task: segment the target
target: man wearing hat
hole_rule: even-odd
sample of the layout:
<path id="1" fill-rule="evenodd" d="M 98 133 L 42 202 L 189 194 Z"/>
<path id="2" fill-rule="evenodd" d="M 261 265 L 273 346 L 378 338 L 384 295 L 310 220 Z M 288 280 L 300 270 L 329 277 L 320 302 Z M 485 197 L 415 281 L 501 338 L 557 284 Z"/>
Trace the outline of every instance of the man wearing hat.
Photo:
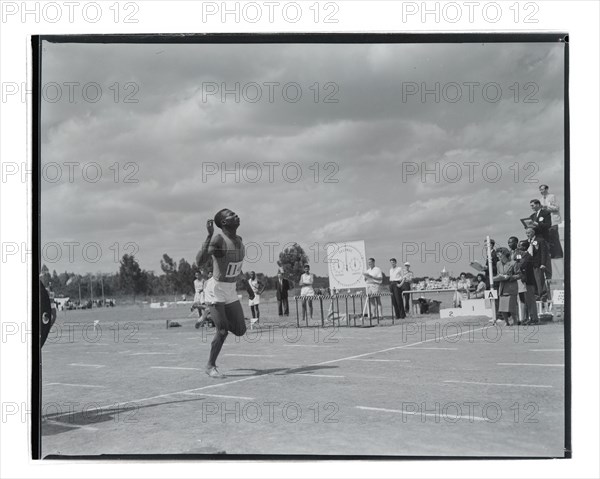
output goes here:
<path id="1" fill-rule="evenodd" d="M 411 285 L 413 281 L 414 275 L 412 271 L 410 271 L 410 263 L 405 261 L 404 266 L 403 278 L 401 285 L 401 291 L 411 291 Z M 405 308 L 404 308 L 407 313 L 410 313 L 411 309 L 410 310 L 411 302 L 411 294 L 403 294 L 404 298 Z"/>

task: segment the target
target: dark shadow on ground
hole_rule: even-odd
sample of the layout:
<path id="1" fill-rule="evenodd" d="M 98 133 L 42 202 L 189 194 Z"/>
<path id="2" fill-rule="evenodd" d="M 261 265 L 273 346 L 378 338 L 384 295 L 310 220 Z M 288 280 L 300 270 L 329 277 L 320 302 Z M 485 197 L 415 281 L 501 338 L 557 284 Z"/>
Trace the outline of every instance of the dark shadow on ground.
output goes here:
<path id="1" fill-rule="evenodd" d="M 173 404 L 200 401 L 206 398 L 200 397 L 188 399 L 176 400 L 146 405 L 144 406 L 134 403 L 125 403 L 121 406 L 110 407 L 105 409 L 97 405 L 88 404 L 89 407 L 84 406 L 81 411 L 74 411 L 70 413 L 58 412 L 54 414 L 47 414 L 42 417 L 42 436 L 47 436 L 59 434 L 81 427 L 111 421 L 125 423 L 137 423 L 136 413 L 140 410 Z"/>
<path id="2" fill-rule="evenodd" d="M 230 370 L 232 371 L 252 371 L 252 374 L 243 374 L 227 375 L 227 377 L 243 377 L 267 375 L 269 374 L 276 375 L 284 375 L 315 372 L 330 369 L 337 369 L 339 366 L 319 366 L 315 365 L 313 366 L 305 366 L 293 368 L 260 369 L 248 368 L 240 368 Z"/>

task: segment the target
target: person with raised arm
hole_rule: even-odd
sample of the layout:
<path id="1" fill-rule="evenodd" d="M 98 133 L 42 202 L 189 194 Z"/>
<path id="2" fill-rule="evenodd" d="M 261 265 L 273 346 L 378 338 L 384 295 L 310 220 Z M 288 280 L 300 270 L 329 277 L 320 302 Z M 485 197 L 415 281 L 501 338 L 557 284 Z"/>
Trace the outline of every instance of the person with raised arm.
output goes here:
<path id="1" fill-rule="evenodd" d="M 246 331 L 246 326 L 243 311 L 236 290 L 236 283 L 241 277 L 251 300 L 254 298 L 254 292 L 243 276 L 242 271 L 245 249 L 241 237 L 237 235 L 237 230 L 240 225 L 240 217 L 229 209 L 222 209 L 215 215 L 214 220 L 207 220 L 207 228 L 208 234 L 196 259 L 196 264 L 201 265 L 211 256 L 213 263 L 213 277 L 206 282 L 204 290 L 206 303 L 209 307 L 211 318 L 215 325 L 216 330 L 211 345 L 206 371 L 209 376 L 215 378 L 225 377 L 217 370 L 216 361 L 229 332 L 237 336 L 243 336 Z M 221 229 L 221 233 L 214 234 L 214 224 Z"/>

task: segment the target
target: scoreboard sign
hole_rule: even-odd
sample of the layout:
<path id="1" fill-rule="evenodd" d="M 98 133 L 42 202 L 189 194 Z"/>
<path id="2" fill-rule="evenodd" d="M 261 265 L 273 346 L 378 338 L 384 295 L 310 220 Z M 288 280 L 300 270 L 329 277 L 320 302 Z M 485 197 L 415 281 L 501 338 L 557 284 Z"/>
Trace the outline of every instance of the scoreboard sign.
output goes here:
<path id="1" fill-rule="evenodd" d="M 326 248 L 327 253 L 326 260 L 328 263 L 329 280 L 330 288 L 335 288 L 339 290 L 353 288 L 364 288 L 366 285 L 363 274 L 367 268 L 365 245 L 364 241 L 329 243 Z"/>

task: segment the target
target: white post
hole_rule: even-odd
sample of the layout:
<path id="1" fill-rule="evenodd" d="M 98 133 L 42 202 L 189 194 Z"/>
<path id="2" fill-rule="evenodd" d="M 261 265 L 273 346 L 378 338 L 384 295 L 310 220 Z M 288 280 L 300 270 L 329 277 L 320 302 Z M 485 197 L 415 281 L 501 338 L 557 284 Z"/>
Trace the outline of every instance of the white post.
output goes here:
<path id="1" fill-rule="evenodd" d="M 490 286 L 490 290 L 494 290 L 493 273 L 492 260 L 490 239 L 489 234 L 486 238 L 487 247 L 488 269 L 489 278 Z M 495 323 L 497 319 L 496 318 L 495 300 L 491 300 L 491 306 L 493 323 Z"/>

